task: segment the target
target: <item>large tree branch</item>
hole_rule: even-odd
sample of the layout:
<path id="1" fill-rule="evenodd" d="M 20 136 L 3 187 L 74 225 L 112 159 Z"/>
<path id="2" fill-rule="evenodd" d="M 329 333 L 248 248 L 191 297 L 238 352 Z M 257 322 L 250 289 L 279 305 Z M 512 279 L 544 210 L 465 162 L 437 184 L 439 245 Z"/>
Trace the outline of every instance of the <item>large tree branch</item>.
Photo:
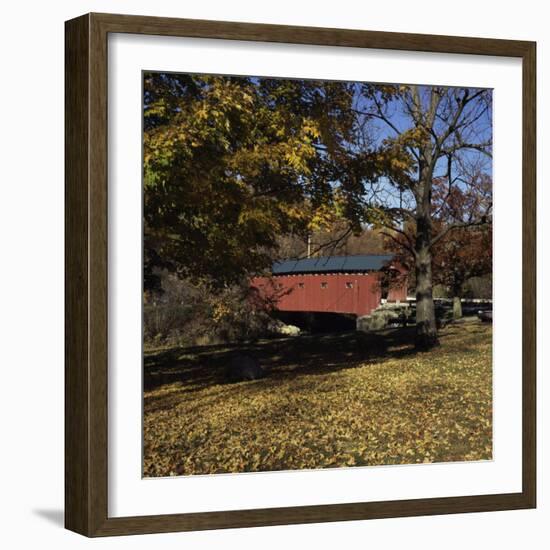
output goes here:
<path id="1" fill-rule="evenodd" d="M 406 208 L 396 207 L 391 207 L 383 209 L 389 214 L 392 215 L 392 214 L 396 214 L 404 218 L 407 217 L 412 220 L 416 219 L 415 218 L 415 217 L 411 210 Z"/>
<path id="2" fill-rule="evenodd" d="M 339 244 L 340 244 L 349 237 L 353 229 L 350 225 L 344 232 L 343 234 L 337 237 L 319 245 L 317 248 L 310 252 L 310 256 L 313 256 L 318 253 L 325 250 L 330 248 L 330 253 L 332 254 Z M 304 259 L 308 257 L 307 254 L 297 259 Z"/>
<path id="3" fill-rule="evenodd" d="M 395 124 L 393 124 L 389 118 L 383 113 L 382 107 L 377 99 L 373 99 L 376 106 L 377 111 L 376 113 L 368 111 L 368 112 L 363 111 L 356 109 L 352 110 L 357 114 L 359 114 L 363 116 L 375 118 L 380 120 L 384 122 L 387 126 L 393 130 L 397 136 L 400 136 L 402 133 Z M 406 146 L 407 150 L 412 154 L 417 161 L 419 161 L 419 155 L 412 146 Z"/>
<path id="4" fill-rule="evenodd" d="M 440 88 L 436 87 L 432 87 L 430 97 L 430 105 L 427 113 L 426 122 L 426 127 L 433 131 L 433 127 L 437 110 L 441 101 L 441 92 Z"/>
<path id="5" fill-rule="evenodd" d="M 459 150 L 464 149 L 477 150 L 484 154 L 490 158 L 492 158 L 492 153 L 489 149 L 492 145 L 492 141 L 488 141 L 481 143 L 471 143 L 465 142 L 460 139 L 458 139 L 456 143 L 449 148 L 441 149 L 440 152 L 439 157 L 453 154 Z"/>
<path id="6" fill-rule="evenodd" d="M 449 225 L 444 229 L 437 235 L 431 239 L 431 243 L 430 246 L 432 247 L 443 238 L 450 232 L 456 229 L 462 228 L 466 228 L 477 227 L 487 225 L 492 223 L 488 220 L 486 214 L 479 219 L 474 221 L 464 222 L 456 222 Z"/>
<path id="7" fill-rule="evenodd" d="M 463 113 L 466 106 L 478 97 L 484 93 L 484 90 L 480 90 L 471 96 L 469 94 L 469 90 L 466 89 L 461 99 L 457 99 L 457 107 L 447 127 L 438 140 L 436 140 L 436 157 L 440 156 L 440 152 L 445 142 L 449 137 L 454 132 L 458 129 L 458 123 Z"/>
<path id="8" fill-rule="evenodd" d="M 405 242 L 399 239 L 394 235 L 384 230 L 381 234 L 387 237 L 401 247 L 406 249 L 412 256 L 412 257 L 416 259 L 417 254 L 412 245 L 409 236 L 400 231 L 397 231 L 401 234 L 405 235 L 408 241 Z M 395 231 L 395 228 L 390 229 Z"/>

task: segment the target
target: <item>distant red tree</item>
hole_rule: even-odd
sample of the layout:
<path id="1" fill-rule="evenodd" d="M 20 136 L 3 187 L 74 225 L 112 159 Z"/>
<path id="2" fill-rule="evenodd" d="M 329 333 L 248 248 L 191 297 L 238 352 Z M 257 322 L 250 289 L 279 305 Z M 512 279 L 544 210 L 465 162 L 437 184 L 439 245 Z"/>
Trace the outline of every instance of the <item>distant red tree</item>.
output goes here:
<path id="1" fill-rule="evenodd" d="M 492 273 L 492 220 L 490 215 L 484 217 L 483 212 L 487 211 L 486 196 L 491 193 L 492 181 L 485 173 L 473 174 L 468 181 L 468 191 L 463 190 L 460 186 L 448 186 L 446 177 L 434 181 L 432 203 L 433 226 L 438 235 L 432 242 L 432 264 L 433 282 L 444 286 L 453 298 L 453 312 L 455 317 L 462 317 L 461 300 L 465 282 L 474 277 L 480 277 Z M 412 266 L 414 260 L 410 251 L 410 243 L 415 240 L 414 224 L 409 224 L 404 229 L 403 234 L 387 234 L 391 241 L 391 247 L 399 254 L 402 264 Z"/>

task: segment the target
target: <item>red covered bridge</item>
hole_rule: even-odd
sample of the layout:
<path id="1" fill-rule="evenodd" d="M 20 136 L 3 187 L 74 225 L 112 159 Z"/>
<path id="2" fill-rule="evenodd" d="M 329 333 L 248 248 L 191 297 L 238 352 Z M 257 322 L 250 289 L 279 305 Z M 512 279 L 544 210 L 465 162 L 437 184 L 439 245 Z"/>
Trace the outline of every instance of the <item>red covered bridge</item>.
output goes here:
<path id="1" fill-rule="evenodd" d="M 407 296 L 407 284 L 406 275 L 403 270 L 394 260 L 393 255 L 358 255 L 356 256 L 335 256 L 281 261 L 274 264 L 272 270 L 272 277 L 257 277 L 252 280 L 252 285 L 274 302 L 276 308 L 282 311 L 305 312 L 324 312 L 354 314 L 358 316 L 368 315 L 381 304 L 382 298 L 391 301 L 405 301 Z"/>

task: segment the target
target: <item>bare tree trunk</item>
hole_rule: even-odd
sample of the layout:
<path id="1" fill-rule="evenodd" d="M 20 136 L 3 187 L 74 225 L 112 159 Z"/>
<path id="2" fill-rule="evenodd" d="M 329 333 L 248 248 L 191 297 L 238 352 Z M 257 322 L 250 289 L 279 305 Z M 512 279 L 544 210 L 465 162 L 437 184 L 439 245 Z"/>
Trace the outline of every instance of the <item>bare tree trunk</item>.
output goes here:
<path id="1" fill-rule="evenodd" d="M 417 348 L 422 349 L 428 349 L 438 345 L 435 311 L 432 290 L 432 278 L 431 255 L 429 249 L 423 249 L 418 254 L 416 262 L 416 334 L 415 343 Z"/>
<path id="2" fill-rule="evenodd" d="M 453 319 L 457 319 L 462 318 L 463 315 L 461 301 L 461 297 L 455 294 L 453 297 Z"/>
<path id="3" fill-rule="evenodd" d="M 417 204 L 417 214 L 416 218 L 417 230 L 415 246 L 416 258 L 415 266 L 416 278 L 416 331 L 415 344 L 417 349 L 426 350 L 438 345 L 436 320 L 433 296 L 431 238 L 431 232 L 430 191 L 425 191 L 423 200 Z"/>

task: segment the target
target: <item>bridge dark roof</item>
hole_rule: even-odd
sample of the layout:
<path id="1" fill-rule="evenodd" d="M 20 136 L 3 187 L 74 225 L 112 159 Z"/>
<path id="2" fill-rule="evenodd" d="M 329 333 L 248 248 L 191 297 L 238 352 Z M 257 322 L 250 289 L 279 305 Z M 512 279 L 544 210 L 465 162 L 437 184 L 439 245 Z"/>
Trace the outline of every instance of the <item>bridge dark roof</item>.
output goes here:
<path id="1" fill-rule="evenodd" d="M 274 275 L 313 273 L 331 273 L 348 272 L 379 271 L 395 258 L 393 255 L 354 255 L 352 256 L 334 256 L 300 259 L 290 259 L 277 262 L 273 264 L 272 271 Z"/>

